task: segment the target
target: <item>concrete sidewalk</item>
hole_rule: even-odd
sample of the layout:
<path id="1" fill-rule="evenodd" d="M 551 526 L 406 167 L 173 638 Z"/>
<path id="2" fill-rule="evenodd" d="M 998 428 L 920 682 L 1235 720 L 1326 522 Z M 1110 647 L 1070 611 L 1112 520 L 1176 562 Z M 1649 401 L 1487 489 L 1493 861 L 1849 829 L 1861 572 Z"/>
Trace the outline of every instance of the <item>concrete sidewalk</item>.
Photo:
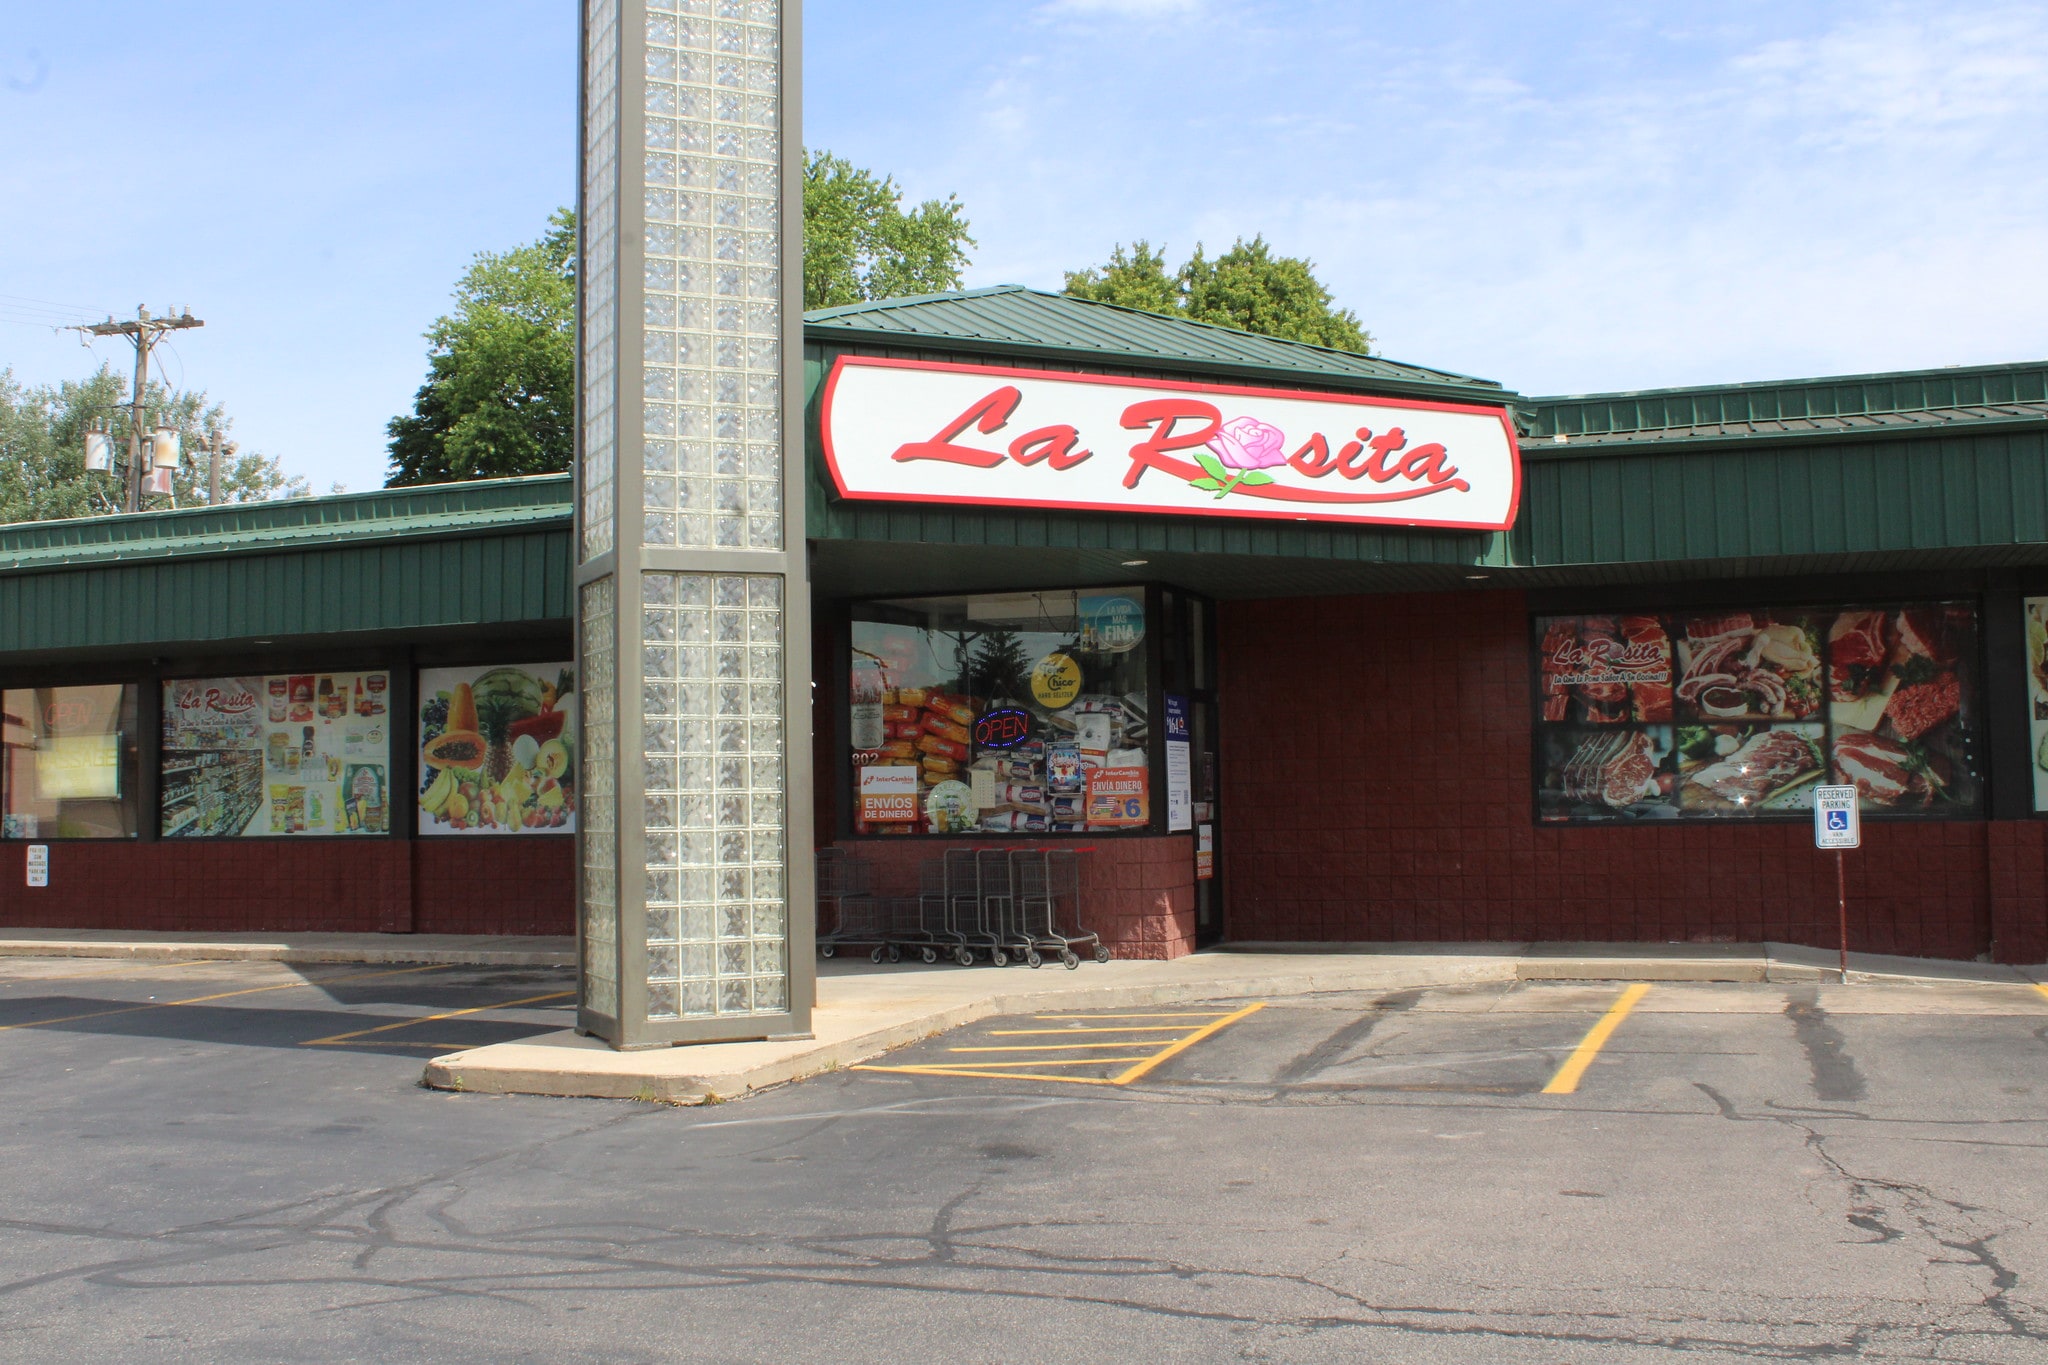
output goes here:
<path id="1" fill-rule="evenodd" d="M 516 967 L 574 967 L 578 958 L 573 937 L 521 937 L 476 935 L 341 933 L 318 932 L 189 934 L 107 930 L 0 928 L 0 957 L 62 957 L 182 960 L 271 961 L 293 964 L 344 963 L 406 963 Z"/>
<path id="2" fill-rule="evenodd" d="M 450 1090 L 693 1102 L 726 1098 L 846 1066 L 985 1017 L 1050 1010 L 1106 1009 L 1229 999 L 1272 999 L 1339 991 L 1387 991 L 1513 980 L 1802 981 L 1832 978 L 1834 957 L 1817 950 L 1776 945 L 1350 945 L 1238 945 L 1168 961 L 1085 963 L 1077 970 L 899 965 L 891 967 L 841 960 L 821 963 L 813 1038 L 797 1041 L 700 1045 L 622 1052 L 567 1030 L 523 1042 L 497 1044 L 438 1057 L 425 1068 L 425 1084 Z M 1851 981 L 1998 982 L 2020 985 L 2042 979 L 2046 970 L 1851 954 Z"/>

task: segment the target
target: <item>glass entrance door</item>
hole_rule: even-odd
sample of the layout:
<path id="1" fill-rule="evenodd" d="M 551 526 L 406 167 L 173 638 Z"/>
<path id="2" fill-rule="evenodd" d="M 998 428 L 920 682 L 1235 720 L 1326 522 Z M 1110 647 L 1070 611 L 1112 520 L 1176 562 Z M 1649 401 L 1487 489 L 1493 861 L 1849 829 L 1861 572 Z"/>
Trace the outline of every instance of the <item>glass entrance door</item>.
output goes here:
<path id="1" fill-rule="evenodd" d="M 1162 619 L 1160 676 L 1166 698 L 1177 698 L 1184 706 L 1186 717 L 1188 821 L 1194 867 L 1195 932 L 1198 947 L 1221 940 L 1225 930 L 1224 877 L 1220 850 L 1222 813 L 1220 797 L 1214 618 L 1213 602 L 1174 588 L 1160 593 Z M 1169 783 L 1174 781 L 1175 758 L 1168 756 Z M 1168 736 L 1167 743 L 1181 742 L 1178 736 Z M 1166 804 L 1171 824 L 1172 799 Z"/>

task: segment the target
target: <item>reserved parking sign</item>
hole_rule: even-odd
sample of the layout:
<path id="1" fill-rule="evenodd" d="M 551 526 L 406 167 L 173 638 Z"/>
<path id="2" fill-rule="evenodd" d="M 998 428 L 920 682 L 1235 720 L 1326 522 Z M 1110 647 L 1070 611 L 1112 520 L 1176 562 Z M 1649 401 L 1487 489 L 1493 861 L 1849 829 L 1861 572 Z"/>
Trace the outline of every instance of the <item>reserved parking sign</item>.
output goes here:
<path id="1" fill-rule="evenodd" d="M 1816 848 L 1823 850 L 1851 849 L 1860 847 L 1860 824 L 1857 787 L 1851 785 L 1815 787 L 1814 792 L 1814 838 Z"/>

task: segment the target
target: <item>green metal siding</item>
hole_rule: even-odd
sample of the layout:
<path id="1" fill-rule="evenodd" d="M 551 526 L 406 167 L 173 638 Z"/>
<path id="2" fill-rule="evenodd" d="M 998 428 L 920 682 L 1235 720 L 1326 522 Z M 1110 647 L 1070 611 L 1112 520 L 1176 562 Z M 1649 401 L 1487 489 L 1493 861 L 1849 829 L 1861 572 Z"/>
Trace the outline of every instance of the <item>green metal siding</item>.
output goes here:
<path id="1" fill-rule="evenodd" d="M 571 615 L 571 541 L 566 527 L 514 534 L 361 545 L 337 545 L 291 553 L 180 560 L 161 558 L 0 577 L 0 654 L 125 646 L 146 647 L 330 633 L 383 632 L 566 619 Z"/>
<path id="2" fill-rule="evenodd" d="M 1533 567 L 1796 557 L 1810 555 L 1882 555 L 1958 549 L 2014 551 L 2002 559 L 2048 557 L 2048 431 L 1955 434 L 1813 446 L 1790 442 L 1760 443 L 1756 450 L 1646 451 L 1599 450 L 1576 458 L 1551 455 L 1526 461 L 1523 514 L 1515 535 L 1517 562 Z"/>

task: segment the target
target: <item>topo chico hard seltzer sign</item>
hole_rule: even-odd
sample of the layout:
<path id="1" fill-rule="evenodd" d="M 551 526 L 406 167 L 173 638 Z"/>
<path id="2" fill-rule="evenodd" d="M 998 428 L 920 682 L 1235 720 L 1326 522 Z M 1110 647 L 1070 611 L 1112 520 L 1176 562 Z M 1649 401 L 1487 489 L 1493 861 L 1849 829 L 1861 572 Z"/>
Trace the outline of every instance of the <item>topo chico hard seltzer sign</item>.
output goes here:
<path id="1" fill-rule="evenodd" d="M 837 360 L 823 392 L 820 421 L 825 462 L 841 497 L 858 500 L 953 503 L 1504 530 L 1514 522 L 1520 487 L 1519 451 L 1503 408 L 847 356 Z"/>

